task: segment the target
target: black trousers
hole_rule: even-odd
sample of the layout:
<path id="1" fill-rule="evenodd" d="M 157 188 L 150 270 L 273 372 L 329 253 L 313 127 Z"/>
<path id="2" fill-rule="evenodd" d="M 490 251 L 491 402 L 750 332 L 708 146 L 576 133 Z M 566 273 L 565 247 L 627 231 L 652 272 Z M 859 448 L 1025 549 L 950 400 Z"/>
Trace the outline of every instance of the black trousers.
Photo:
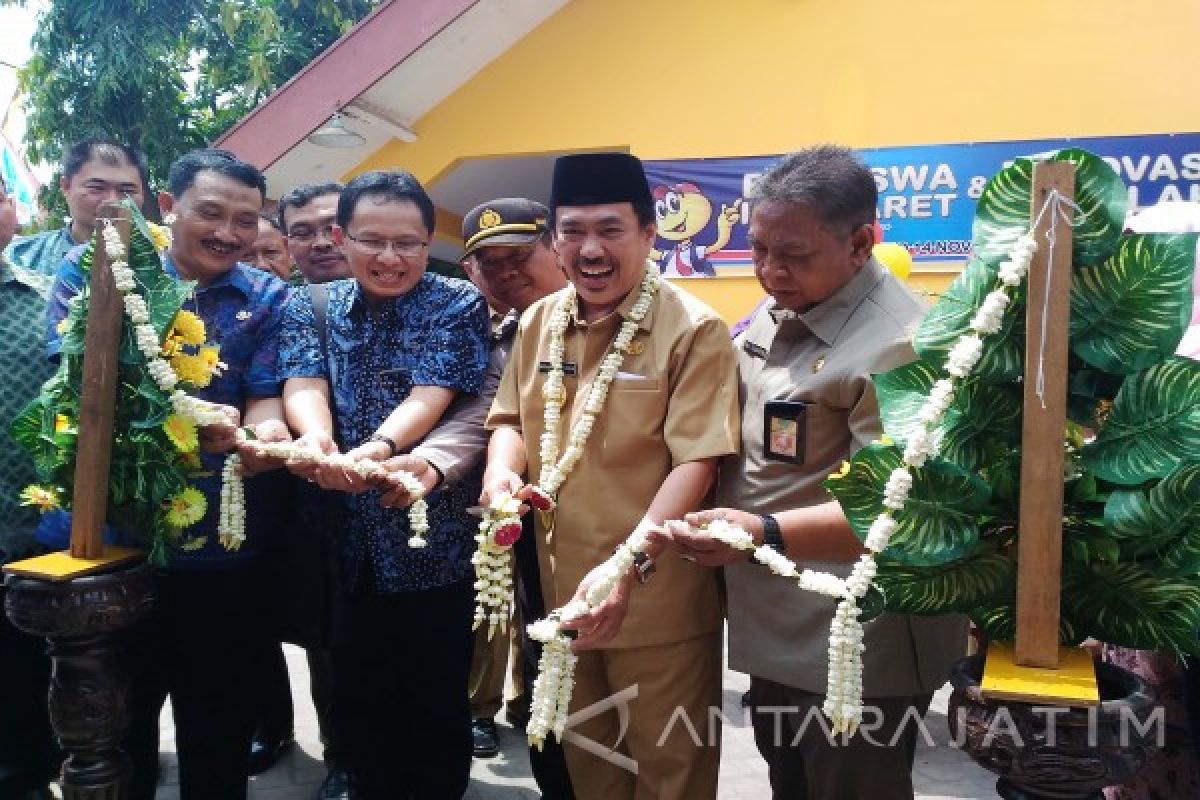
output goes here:
<path id="1" fill-rule="evenodd" d="M 130 796 L 134 800 L 153 800 L 157 775 L 160 714 L 167 696 L 171 698 L 179 763 L 180 800 L 241 800 L 246 797 L 248 754 L 255 721 L 257 683 L 253 669 L 261 663 L 266 646 L 255 571 L 247 569 L 186 572 L 159 572 L 155 607 L 150 618 L 130 633 L 131 704 L 132 722 L 125 746 L 134 763 L 134 778 Z"/>
<path id="2" fill-rule="evenodd" d="M 932 695 L 864 699 L 863 725 L 858 734 L 848 739 L 826 735 L 828 722 L 822 711 L 824 695 L 787 686 L 752 675 L 750 691 L 753 730 L 758 749 L 766 761 L 774 800 L 849 800 L 860 797 L 875 800 L 911 800 L 913 796 L 911 776 L 920 722 L 931 703 Z"/>
<path id="3" fill-rule="evenodd" d="M 282 644 L 274 641 L 267 646 L 261 668 L 258 719 L 254 736 L 269 742 L 294 735 L 294 713 L 289 674 Z M 306 648 L 310 679 L 310 691 L 316 713 L 324 761 L 331 767 L 344 765 L 345 760 L 344 735 L 338 730 L 334 708 L 334 671 L 332 650 L 325 648 Z"/>
<path id="4" fill-rule="evenodd" d="M 50 660 L 46 652 L 47 643 L 42 639 L 27 634 L 15 628 L 4 613 L 4 589 L 0 586 L 0 797 L 16 796 L 39 787 L 44 789 L 55 774 L 60 759 L 50 723 L 47 702 L 50 673 Z"/>
<path id="5" fill-rule="evenodd" d="M 473 582 L 468 579 L 443 587 L 409 592 L 351 595 L 346 634 L 334 653 L 335 703 L 346 737 L 348 767 L 354 773 L 359 797 L 363 800 L 459 800 L 468 786 L 472 752 L 467 688 L 473 641 L 471 626 L 474 604 Z"/>
<path id="6" fill-rule="evenodd" d="M 541 588 L 539 564 L 536 551 L 535 530 L 532 512 L 524 517 L 522 536 L 515 544 L 516 600 L 519 610 L 518 618 L 524 623 L 520 631 L 520 648 L 525 696 L 531 700 L 542 649 L 541 643 L 530 638 L 525 626 L 541 619 L 547 614 Z M 574 800 L 574 792 L 561 743 L 551 735 L 546 740 L 542 749 L 530 746 L 528 750 L 532 774 L 545 800 Z"/>

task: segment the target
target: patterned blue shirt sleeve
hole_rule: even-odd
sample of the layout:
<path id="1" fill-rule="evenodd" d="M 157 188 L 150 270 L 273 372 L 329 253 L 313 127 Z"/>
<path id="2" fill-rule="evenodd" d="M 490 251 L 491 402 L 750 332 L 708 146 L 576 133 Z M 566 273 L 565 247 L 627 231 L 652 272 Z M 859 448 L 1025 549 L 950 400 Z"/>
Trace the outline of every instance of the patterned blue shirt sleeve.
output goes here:
<path id="1" fill-rule="evenodd" d="M 81 292 L 85 282 L 85 278 L 78 264 L 78 259 L 83 247 L 71 251 L 63 261 L 58 269 L 47 307 L 47 354 L 52 361 L 56 361 L 61 347 L 61 337 L 58 331 L 58 326 L 68 313 L 70 301 Z"/>
<path id="2" fill-rule="evenodd" d="M 281 331 L 279 340 L 278 380 L 283 381 L 297 377 L 328 377 L 326 366 L 321 356 L 321 350 L 316 328 L 311 296 L 305 288 L 293 291 L 282 317 Z"/>
<path id="3" fill-rule="evenodd" d="M 486 303 L 482 295 L 469 284 L 463 283 L 463 287 L 446 287 L 435 332 L 413 370 L 412 379 L 414 385 L 436 386 L 454 389 L 469 394 L 479 394 L 486 372 L 489 349 L 489 320 Z"/>
<path id="4" fill-rule="evenodd" d="M 269 309 L 269 314 L 260 331 L 260 335 L 249 365 L 245 374 L 244 385 L 247 396 L 258 397 L 273 397 L 281 395 L 282 391 L 278 368 L 280 351 L 282 320 L 293 291 L 284 283 L 276 279 L 264 293 L 263 302 Z"/>

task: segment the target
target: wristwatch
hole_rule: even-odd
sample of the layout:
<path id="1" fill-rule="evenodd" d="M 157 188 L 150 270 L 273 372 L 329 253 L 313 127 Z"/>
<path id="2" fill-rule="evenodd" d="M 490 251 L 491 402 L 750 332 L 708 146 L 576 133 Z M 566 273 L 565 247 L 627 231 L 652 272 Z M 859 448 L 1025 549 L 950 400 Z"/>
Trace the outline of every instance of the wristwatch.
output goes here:
<path id="1" fill-rule="evenodd" d="M 771 515 L 767 514 L 762 514 L 760 518 L 763 528 L 763 535 L 762 546 L 771 547 L 781 554 L 785 552 L 785 548 L 780 527 L 777 520 Z"/>
<path id="2" fill-rule="evenodd" d="M 376 433 L 367 438 L 367 442 L 378 442 L 386 444 L 389 449 L 389 458 L 394 457 L 398 451 L 397 445 L 393 439 L 384 435 Z"/>
<path id="3" fill-rule="evenodd" d="M 655 561 L 642 551 L 635 551 L 634 556 L 634 573 L 637 581 L 641 584 L 646 584 L 650 578 L 656 571 L 657 567 Z"/>

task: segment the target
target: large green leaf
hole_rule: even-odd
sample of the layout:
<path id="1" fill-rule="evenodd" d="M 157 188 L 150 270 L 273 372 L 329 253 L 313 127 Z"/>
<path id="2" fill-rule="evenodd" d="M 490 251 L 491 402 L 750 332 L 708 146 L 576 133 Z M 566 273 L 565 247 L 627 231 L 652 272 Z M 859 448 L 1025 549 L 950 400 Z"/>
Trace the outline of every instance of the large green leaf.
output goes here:
<path id="1" fill-rule="evenodd" d="M 1015 585 L 1013 593 L 1005 599 L 984 604 L 971 610 L 969 614 L 970 618 L 984 633 L 990 639 L 1005 642 L 1015 641 L 1016 630 Z M 1079 643 L 1084 637 L 1070 618 L 1065 614 L 1060 614 L 1059 641 L 1062 645 L 1074 645 Z"/>
<path id="2" fill-rule="evenodd" d="M 1112 258 L 1098 265 L 1080 268 L 1074 273 L 1071 297 L 1070 339 L 1072 350 L 1086 362 L 1109 373 L 1126 374 L 1157 364 L 1175 351 L 1191 317 L 1193 297 L 1192 279 L 1197 234 L 1134 234 L 1122 237 L 1117 251 Z"/>
<path id="3" fill-rule="evenodd" d="M 902 564 L 931 565 L 946 563 L 971 551 L 978 540 L 979 528 L 977 516 L 990 498 L 990 490 L 982 479 L 952 464 L 931 458 L 922 469 L 913 470 L 913 484 L 903 511 L 896 515 L 897 525 L 886 553 L 889 558 Z M 891 472 L 902 464 L 901 453 L 895 446 L 873 443 L 859 451 L 852 460 L 849 476 L 831 477 L 825 484 L 838 500 L 857 535 L 864 541 L 872 523 L 882 510 L 883 491 Z"/>
<path id="4" fill-rule="evenodd" d="M 1110 256 L 1122 231 L 1128 203 L 1126 189 L 1118 174 L 1102 159 L 1080 149 L 1064 149 L 1048 155 L 1014 159 L 1013 164 L 1002 169 L 987 183 L 978 202 L 973 230 L 973 246 L 976 257 L 991 261 L 998 261 L 1008 256 L 1016 239 L 1031 228 L 1031 200 L 1033 169 L 1036 160 L 1068 161 L 1076 165 L 1074 201 L 1080 210 L 1072 213 L 1073 265 L 1099 264 Z"/>
<path id="5" fill-rule="evenodd" d="M 900 613 L 935 615 L 958 611 L 967 612 L 999 597 L 1011 596 L 1015 572 L 1015 564 L 1012 559 L 992 547 L 984 545 L 967 557 L 946 564 L 929 567 L 911 566 L 881 558 L 875 583 L 884 594 L 888 610 Z"/>
<path id="6" fill-rule="evenodd" d="M 1151 572 L 1166 575 L 1195 576 L 1200 570 L 1200 464 L 1191 462 L 1148 489 L 1116 491 L 1111 494 L 1105 506 L 1105 526 L 1112 536 L 1121 540 L 1133 540 L 1145 566 Z"/>
<path id="7" fill-rule="evenodd" d="M 1194 578 L 1170 580 L 1153 574 L 1137 564 L 1128 563 L 1110 564 L 1095 562 L 1085 565 L 1072 561 L 1063 561 L 1062 601 L 1064 613 L 1087 627 L 1081 633 L 1112 644 L 1139 649 L 1167 649 L 1182 653 L 1197 652 L 1197 631 L 1200 627 L 1200 586 Z"/>
<path id="8" fill-rule="evenodd" d="M 940 442 L 939 457 L 969 470 L 975 470 L 984 463 L 989 445 L 995 441 L 1015 442 L 1020 434 L 1021 398 L 1017 391 L 1008 386 L 986 386 L 974 378 L 958 381 L 954 398 L 936 429 Z M 944 376 L 928 362 L 921 359 L 873 377 L 885 432 L 901 445 L 906 444 L 911 433 L 919 424 L 918 413 L 924 405 L 935 382 Z"/>
<path id="9" fill-rule="evenodd" d="M 1104 480 L 1123 485 L 1135 485 L 1166 476 L 1184 462 L 1200 461 L 1200 363 L 1181 357 L 1171 357 L 1167 361 L 1127 377 L 1118 393 L 1106 422 L 1096 439 L 1081 451 L 1083 464 Z"/>
<path id="10" fill-rule="evenodd" d="M 951 349 L 961 336 L 971 331 L 970 324 L 987 294 L 997 287 L 995 266 L 977 258 L 972 260 L 941 297 L 937 304 L 928 312 L 918 327 L 914 337 L 914 347 L 921 358 L 940 367 Z M 1008 309 L 1000 331 L 984 338 L 983 353 L 972 374 L 984 383 L 1004 383 L 1014 381 L 1022 374 L 1023 352 L 1024 313 L 1020 302 L 1013 302 Z"/>

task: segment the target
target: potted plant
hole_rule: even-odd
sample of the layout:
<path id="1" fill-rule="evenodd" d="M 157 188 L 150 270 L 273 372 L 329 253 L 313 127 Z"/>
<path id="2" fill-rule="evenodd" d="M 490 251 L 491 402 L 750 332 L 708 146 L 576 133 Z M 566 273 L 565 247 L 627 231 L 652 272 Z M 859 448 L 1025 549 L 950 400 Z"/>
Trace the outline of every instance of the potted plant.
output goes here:
<path id="1" fill-rule="evenodd" d="M 916 361 L 873 378 L 886 436 L 859 451 L 844 469 L 826 482 L 864 543 L 886 523 L 873 586 L 862 604 L 864 616 L 883 610 L 916 615 L 967 614 L 989 640 L 1011 641 L 1015 636 L 1018 516 L 1026 304 L 1031 302 L 1021 279 L 1031 248 L 1053 245 L 1029 240 L 1033 165 L 1038 158 L 1075 163 L 1075 196 L 1050 210 L 1072 223 L 1068 420 L 1061 436 L 1065 454 L 1060 642 L 1076 646 L 1088 637 L 1125 647 L 1195 653 L 1200 625 L 1200 364 L 1173 355 L 1191 314 L 1195 234 L 1122 234 L 1128 194 L 1118 175 L 1100 158 L 1079 149 L 1014 160 L 989 181 L 979 200 L 973 232 L 973 259 L 914 331 Z M 1018 753 L 977 757 L 988 767 L 1010 774 L 1003 791 L 1019 796 L 1083 797 L 1131 775 L 1137 752 L 1125 764 L 1086 743 L 1073 752 L 1061 736 L 1053 754 L 1028 739 Z M 1149 702 L 1135 676 L 1108 668 L 1101 670 L 1102 721 L 1122 703 L 1144 709 Z M 997 710 L 978 695 L 982 657 L 955 666 L 955 704 L 976 702 L 983 721 Z M 896 472 L 907 472 L 898 504 Z"/>

